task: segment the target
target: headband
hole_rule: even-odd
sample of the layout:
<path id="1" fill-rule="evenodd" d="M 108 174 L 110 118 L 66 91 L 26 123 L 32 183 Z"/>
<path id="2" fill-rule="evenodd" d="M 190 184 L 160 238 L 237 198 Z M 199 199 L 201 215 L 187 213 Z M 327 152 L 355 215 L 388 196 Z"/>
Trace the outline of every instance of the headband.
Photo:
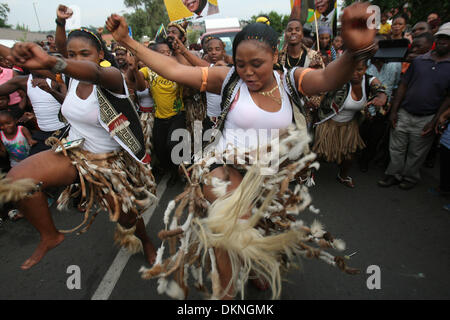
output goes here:
<path id="1" fill-rule="evenodd" d="M 167 28 L 172 27 L 176 27 L 186 38 L 186 31 L 181 25 L 174 23 L 170 23 L 167 27 Z"/>
<path id="2" fill-rule="evenodd" d="M 94 37 L 94 38 L 100 45 L 101 49 L 103 47 L 103 43 L 97 35 L 91 31 L 85 28 L 78 28 L 80 29 L 75 29 L 70 31 L 68 35 L 70 37 L 71 34 L 76 31 L 79 31 L 87 33 Z"/>
<path id="3" fill-rule="evenodd" d="M 117 46 L 114 48 L 114 52 L 119 51 L 117 50 L 122 50 L 126 52 L 128 52 L 128 51 L 125 47 L 121 46 Z"/>

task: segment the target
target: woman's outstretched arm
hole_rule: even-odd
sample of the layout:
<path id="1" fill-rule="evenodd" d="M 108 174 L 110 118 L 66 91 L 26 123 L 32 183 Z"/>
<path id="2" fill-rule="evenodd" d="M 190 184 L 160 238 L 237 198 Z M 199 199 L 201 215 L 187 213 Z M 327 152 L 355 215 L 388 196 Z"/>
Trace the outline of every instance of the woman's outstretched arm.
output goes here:
<path id="1" fill-rule="evenodd" d="M 107 19 L 106 26 L 116 40 L 126 47 L 152 70 L 163 77 L 167 79 L 195 89 L 200 89 L 202 85 L 202 73 L 201 68 L 188 66 L 179 63 L 171 58 L 149 49 L 138 42 L 130 38 L 128 34 L 128 27 L 123 17 L 113 14 Z M 222 85 L 229 71 L 229 67 L 217 67 L 215 68 L 210 68 L 207 83 L 207 91 L 210 92 L 220 94 Z"/>
<path id="2" fill-rule="evenodd" d="M 55 73 L 63 73 L 68 75 L 73 78 L 83 81 L 98 85 L 115 93 L 124 94 L 125 90 L 122 75 L 118 69 L 114 68 L 103 68 L 93 62 L 87 61 L 79 61 L 54 57 L 49 55 L 40 47 L 33 43 L 16 43 L 11 52 L 11 56 L 7 58 L 20 66 L 33 70 L 47 69 Z"/>

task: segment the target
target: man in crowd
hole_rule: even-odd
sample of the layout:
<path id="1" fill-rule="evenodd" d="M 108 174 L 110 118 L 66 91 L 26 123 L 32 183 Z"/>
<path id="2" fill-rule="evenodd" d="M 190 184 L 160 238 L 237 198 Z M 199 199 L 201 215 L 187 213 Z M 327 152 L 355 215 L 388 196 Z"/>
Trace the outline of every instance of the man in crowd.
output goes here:
<path id="1" fill-rule="evenodd" d="M 390 153 L 391 161 L 385 173 L 386 177 L 377 183 L 382 187 L 388 187 L 398 184 L 401 189 L 408 190 L 414 187 L 420 179 L 420 168 L 424 162 L 434 140 L 432 132 L 440 109 L 445 109 L 450 102 L 450 23 L 445 23 L 436 34 L 436 49 L 424 55 L 419 56 L 415 59 L 402 79 L 391 109 L 390 120 L 393 128 L 390 138 Z"/>

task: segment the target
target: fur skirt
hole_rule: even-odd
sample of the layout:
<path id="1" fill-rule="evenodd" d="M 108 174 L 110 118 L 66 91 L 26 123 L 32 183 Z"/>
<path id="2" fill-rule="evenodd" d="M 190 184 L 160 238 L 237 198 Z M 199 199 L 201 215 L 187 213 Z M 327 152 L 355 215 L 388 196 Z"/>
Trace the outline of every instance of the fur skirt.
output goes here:
<path id="1" fill-rule="evenodd" d="M 318 158 L 326 160 L 328 162 L 333 162 L 339 164 L 346 160 L 350 159 L 357 151 L 365 148 L 365 145 L 359 133 L 359 128 L 357 120 L 353 119 L 352 121 L 342 123 L 334 121 L 331 119 L 317 126 L 315 133 L 315 139 L 313 148 L 313 152 L 317 154 Z"/>
<path id="2" fill-rule="evenodd" d="M 347 267 L 343 258 L 334 256 L 324 250 L 326 248 L 345 250 L 345 243 L 341 240 L 333 238 L 313 216 L 319 211 L 312 206 L 312 202 L 307 186 L 298 183 L 290 186 L 296 177 L 314 168 L 318 169 L 319 165 L 315 160 L 315 154 L 307 152 L 309 140 L 304 131 L 299 131 L 293 125 L 280 135 L 279 141 L 270 143 L 267 150 L 279 150 L 267 156 L 273 160 L 278 160 L 278 167 L 263 166 L 258 162 L 248 161 L 255 155 L 250 152 L 241 154 L 241 158 L 231 166 L 235 169 L 246 172 L 239 188 L 227 193 L 228 181 L 209 176 L 209 166 L 216 161 L 214 154 L 205 157 L 187 169 L 183 167 L 188 181 L 185 191 L 169 203 L 164 215 L 164 229 L 159 234 L 162 244 L 158 250 L 155 263 L 150 269 L 142 268 L 141 272 L 144 279 L 158 278 L 158 292 L 180 300 L 187 297 L 189 286 L 189 278 L 193 277 L 196 288 L 205 293 L 206 298 L 221 299 L 232 287 L 234 296 L 240 293 L 244 299 L 245 285 L 251 274 L 269 283 L 272 290 L 272 298 L 279 298 L 281 293 L 282 273 L 295 265 L 300 257 L 314 257 L 339 268 L 348 273 L 354 273 L 358 271 Z M 232 276 L 227 288 L 221 288 L 215 252 L 216 247 L 227 252 L 231 262 Z M 201 192 L 204 184 L 211 185 L 218 198 L 214 203 L 209 203 Z M 224 161 L 230 155 L 225 152 L 221 157 Z"/>

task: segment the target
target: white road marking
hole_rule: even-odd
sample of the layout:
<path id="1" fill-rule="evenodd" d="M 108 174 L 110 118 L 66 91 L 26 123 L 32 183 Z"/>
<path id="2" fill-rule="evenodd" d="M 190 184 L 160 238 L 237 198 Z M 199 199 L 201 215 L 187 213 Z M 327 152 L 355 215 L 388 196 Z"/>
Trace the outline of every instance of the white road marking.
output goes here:
<path id="1" fill-rule="evenodd" d="M 118 253 L 112 264 L 103 278 L 99 286 L 90 300 L 107 300 L 110 296 L 124 269 L 131 255 L 127 250 L 122 248 Z M 143 215 L 144 224 L 147 225 L 155 210 L 167 187 L 167 182 L 169 178 L 169 175 L 165 175 L 159 183 L 157 187 L 156 194 L 158 199 L 156 203 L 146 211 Z"/>

